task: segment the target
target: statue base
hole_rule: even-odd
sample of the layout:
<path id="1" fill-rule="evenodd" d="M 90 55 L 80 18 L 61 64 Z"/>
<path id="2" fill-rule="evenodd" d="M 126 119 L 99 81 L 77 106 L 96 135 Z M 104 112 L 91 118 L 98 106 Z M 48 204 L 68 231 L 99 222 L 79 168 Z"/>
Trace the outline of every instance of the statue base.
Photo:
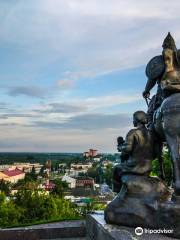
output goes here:
<path id="1" fill-rule="evenodd" d="M 170 201 L 171 195 L 167 188 L 161 180 L 157 178 L 145 176 L 131 175 L 124 175 L 122 178 L 123 185 L 120 192 L 113 201 L 109 204 L 105 210 L 105 219 L 107 223 L 111 224 L 122 225 L 132 227 L 139 227 L 151 229 L 164 229 L 164 233 L 169 234 L 170 237 L 176 237 L 180 238 L 180 204 L 177 202 Z"/>
<path id="2" fill-rule="evenodd" d="M 135 231 L 135 227 L 129 227 L 121 225 L 121 226 L 114 225 L 110 224 L 107 224 L 104 219 L 104 215 L 103 211 L 99 211 L 93 214 L 88 214 L 86 220 L 86 226 L 87 234 L 86 238 L 89 240 L 132 240 L 136 239 L 141 240 L 172 240 L 173 239 L 172 238 L 167 236 L 163 234 L 153 233 L 154 234 L 146 233 L 144 228 L 143 230 L 145 232 L 141 234 L 143 235 L 136 235 Z M 178 240 L 175 238 L 173 238 L 174 240 Z"/>

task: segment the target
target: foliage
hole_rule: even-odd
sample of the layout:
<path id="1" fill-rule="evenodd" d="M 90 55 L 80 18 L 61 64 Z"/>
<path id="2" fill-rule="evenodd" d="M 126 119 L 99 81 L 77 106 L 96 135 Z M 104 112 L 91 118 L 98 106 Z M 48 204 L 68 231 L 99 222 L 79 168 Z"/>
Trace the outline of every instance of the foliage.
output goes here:
<path id="1" fill-rule="evenodd" d="M 94 178 L 96 182 L 97 183 L 101 182 L 100 181 L 98 170 L 97 166 L 92 166 L 92 167 L 88 169 L 87 174 L 88 176 Z"/>
<path id="2" fill-rule="evenodd" d="M 35 169 L 35 168 L 33 165 L 31 172 L 27 175 L 26 173 L 27 176 L 25 177 L 29 176 L 30 179 L 35 180 L 37 179 L 37 175 Z"/>
<path id="3" fill-rule="evenodd" d="M 1 192 L 0 195 L 0 205 L 4 203 L 6 198 L 6 196 L 4 192 Z"/>
<path id="4" fill-rule="evenodd" d="M 6 193 L 4 194 L 9 195 L 11 190 L 11 183 L 3 180 L 2 178 L 0 181 L 0 191 Z"/>
<path id="5" fill-rule="evenodd" d="M 82 214 L 77 207 L 67 200 L 60 198 L 56 196 L 47 194 L 43 191 L 19 190 L 15 196 L 7 200 L 4 193 L 0 193 L 0 227 L 7 227 L 16 225 L 27 224 L 33 224 L 39 222 L 47 222 L 57 220 L 61 220 L 78 219 L 82 218 Z"/>
<path id="6" fill-rule="evenodd" d="M 38 189 L 38 185 L 39 185 L 37 181 L 31 181 L 28 179 L 20 179 L 14 186 L 15 189 L 21 190 L 25 189 L 23 190 L 33 190 Z"/>
<path id="7" fill-rule="evenodd" d="M 4 201 L 4 202 L 0 204 L 0 226 L 3 227 L 18 224 L 22 219 L 23 214 L 23 210 L 22 208 L 17 206 L 11 201 Z"/>
<path id="8" fill-rule="evenodd" d="M 102 203 L 94 203 L 92 207 L 93 211 L 97 211 L 104 210 L 105 209 L 107 205 Z"/>
<path id="9" fill-rule="evenodd" d="M 106 183 L 111 187 L 112 185 L 113 169 L 113 165 L 112 164 L 108 164 L 105 169 L 104 174 L 104 178 Z"/>
<path id="10" fill-rule="evenodd" d="M 89 168 L 87 173 L 89 177 L 91 177 L 95 179 L 96 183 L 102 183 L 104 180 L 111 188 L 112 184 L 112 179 L 113 169 L 113 165 L 111 164 L 109 164 L 105 167 L 103 167 L 99 164 L 101 163 L 94 163 L 92 167 L 90 169 Z"/>
<path id="11" fill-rule="evenodd" d="M 39 173 L 40 176 L 45 177 L 45 171 L 44 173 L 45 169 L 45 166 L 42 166 Z"/>
<path id="12" fill-rule="evenodd" d="M 70 166 L 71 163 L 75 163 L 82 162 L 84 161 L 83 156 L 82 154 L 76 153 L 51 153 L 49 156 L 49 153 L 30 153 L 32 154 L 26 153 L 0 153 L 0 164 L 13 164 L 14 162 L 18 162 L 22 163 L 27 162 L 33 163 L 37 162 L 44 165 L 48 158 L 52 160 L 53 169 L 54 168 L 56 167 L 54 166 L 60 163 L 66 163 Z"/>
<path id="13" fill-rule="evenodd" d="M 163 163 L 165 176 L 165 180 L 168 186 L 170 186 L 172 182 L 173 176 L 172 168 L 172 164 L 170 155 L 169 151 L 164 151 L 163 154 Z M 156 176 L 160 177 L 160 166 L 158 160 L 159 159 L 155 159 L 152 163 L 152 167 L 151 176 Z"/>
<path id="14" fill-rule="evenodd" d="M 68 183 L 64 181 L 63 181 L 60 179 L 56 179 L 52 182 L 55 184 L 55 188 L 53 189 L 51 193 L 54 194 L 58 195 L 61 199 L 64 195 L 64 191 L 68 189 Z"/>
<path id="15" fill-rule="evenodd" d="M 89 213 L 91 213 L 95 211 L 105 210 L 103 209 L 105 209 L 107 205 L 102 203 L 99 203 L 95 202 L 92 198 L 90 202 L 86 202 L 88 203 L 84 206 L 78 208 L 80 209 L 78 209 L 80 214 L 83 216 L 85 216 Z"/>

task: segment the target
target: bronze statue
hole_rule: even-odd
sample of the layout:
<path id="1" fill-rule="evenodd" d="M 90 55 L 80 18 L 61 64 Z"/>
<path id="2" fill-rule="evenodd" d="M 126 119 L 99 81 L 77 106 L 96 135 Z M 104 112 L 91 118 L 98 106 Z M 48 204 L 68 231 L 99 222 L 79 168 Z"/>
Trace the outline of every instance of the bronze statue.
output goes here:
<path id="1" fill-rule="evenodd" d="M 157 156 L 156 143 L 153 132 L 146 127 L 147 119 L 146 113 L 142 111 L 138 111 L 133 114 L 133 123 L 135 128 L 129 131 L 124 142 L 121 136 L 118 139 L 118 149 L 121 153 L 122 163 L 115 167 L 113 176 L 114 190 L 118 194 L 113 201 L 109 204 L 105 210 L 105 219 L 107 223 L 111 223 L 132 226 L 136 225 L 141 226 L 149 225 L 152 221 L 153 224 L 154 212 L 153 205 L 158 201 L 162 200 L 166 201 L 169 197 L 169 193 L 167 188 L 163 182 L 158 178 L 153 178 L 149 176 L 152 169 L 152 161 Z M 151 213 L 150 217 L 147 215 Z"/>
<path id="2" fill-rule="evenodd" d="M 180 238 L 180 50 L 177 50 L 175 42 L 169 32 L 162 45 L 163 49 L 162 55 L 154 57 L 147 65 L 146 72 L 148 79 L 143 95 L 147 100 L 150 96 L 151 89 L 157 84 L 158 88 L 156 95 L 151 99 L 147 113 L 147 118 L 144 112 L 140 111 L 134 112 L 134 123 L 135 129 L 130 130 L 125 141 L 120 136 L 118 139 L 118 149 L 121 153 L 122 162 L 114 168 L 114 189 L 118 194 L 115 198 L 106 208 L 104 213 L 106 222 L 122 225 L 137 227 L 137 226 L 153 228 L 169 228 L 171 225 L 174 231 L 172 236 Z M 163 171 L 161 154 L 163 143 L 166 143 L 170 151 L 173 168 L 173 185 L 174 191 L 173 196 L 163 180 Z M 161 164 L 162 178 L 148 176 L 151 170 L 151 162 L 157 156 Z"/>
<path id="3" fill-rule="evenodd" d="M 148 78 L 143 95 L 144 99 L 149 99 L 151 90 L 155 85 L 157 82 L 157 92 L 155 96 L 154 95 L 149 105 L 148 113 L 149 117 L 149 124 L 152 123 L 153 119 L 153 114 L 162 103 L 165 98 L 176 92 L 180 92 L 180 73 L 179 71 L 180 67 L 179 56 L 180 56 L 179 52 L 176 47 L 175 42 L 170 33 L 169 32 L 166 38 L 165 38 L 162 46 L 163 48 L 162 55 L 152 58 L 147 65 L 146 70 L 146 74 Z"/>
<path id="4" fill-rule="evenodd" d="M 118 141 L 118 149 L 121 153 L 121 155 L 122 163 L 116 166 L 114 170 L 113 178 L 114 184 L 114 190 L 115 192 L 119 192 L 122 185 L 121 180 L 122 175 L 128 173 L 142 175 L 146 175 L 148 176 L 151 171 L 151 162 L 156 156 L 155 145 L 153 144 L 154 142 L 154 137 L 151 131 L 147 129 L 146 125 L 147 123 L 147 118 L 146 114 L 142 111 L 138 111 L 133 114 L 133 123 L 135 128 L 129 131 L 124 142 L 121 137 L 121 141 Z"/>
<path id="5" fill-rule="evenodd" d="M 163 142 L 167 142 L 171 154 L 173 166 L 174 186 L 175 193 L 176 197 L 180 195 L 180 149 L 179 151 L 180 143 L 180 90 L 180 65 L 179 52 L 176 47 L 175 42 L 169 32 L 163 43 L 163 51 L 162 55 L 163 59 L 163 63 L 159 61 L 159 65 L 161 65 L 161 70 L 164 69 L 163 71 L 159 71 L 158 86 L 160 90 L 161 94 L 161 100 L 158 105 L 155 106 L 152 112 L 153 116 L 153 120 L 152 123 L 154 131 L 159 138 L 159 145 Z M 147 66 L 149 72 L 149 76 L 152 76 L 151 71 L 150 66 Z M 149 78 L 148 82 L 151 82 Z"/>

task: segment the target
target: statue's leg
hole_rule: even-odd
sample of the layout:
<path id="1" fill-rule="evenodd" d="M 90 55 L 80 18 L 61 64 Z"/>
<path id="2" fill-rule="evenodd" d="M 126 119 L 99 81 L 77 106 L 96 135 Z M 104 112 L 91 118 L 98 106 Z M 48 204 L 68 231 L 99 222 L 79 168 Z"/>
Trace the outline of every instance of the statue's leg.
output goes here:
<path id="1" fill-rule="evenodd" d="M 120 189 L 121 189 L 122 185 L 121 179 L 122 173 L 121 165 L 120 164 L 116 166 L 115 167 L 113 171 L 113 191 L 117 193 L 119 193 Z"/>
<path id="2" fill-rule="evenodd" d="M 172 136 L 166 136 L 167 142 L 170 148 L 172 159 L 173 169 L 173 173 L 174 189 L 175 195 L 180 196 L 180 137 L 178 136 L 170 137 Z"/>

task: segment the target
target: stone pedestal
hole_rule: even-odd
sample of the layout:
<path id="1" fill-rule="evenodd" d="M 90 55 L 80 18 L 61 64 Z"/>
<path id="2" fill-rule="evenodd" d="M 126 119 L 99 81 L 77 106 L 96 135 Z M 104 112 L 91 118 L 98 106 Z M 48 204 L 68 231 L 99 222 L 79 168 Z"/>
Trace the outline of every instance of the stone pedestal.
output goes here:
<path id="1" fill-rule="evenodd" d="M 177 240 L 177 238 L 168 237 L 168 236 L 160 234 L 151 233 L 145 233 L 145 229 L 143 229 L 144 233 L 140 235 L 139 236 L 135 234 L 135 227 L 118 226 L 116 225 L 106 224 L 105 220 L 104 219 L 104 215 L 103 210 L 102 212 L 98 212 L 93 214 L 89 214 L 87 217 L 86 221 L 87 237 L 88 240 L 137 240 L 135 239 L 142 240 L 173 240 L 171 239 Z"/>
<path id="2" fill-rule="evenodd" d="M 180 204 L 179 199 L 175 198 L 170 202 L 171 195 L 167 188 L 164 184 L 160 179 L 146 176 L 127 175 L 122 177 L 123 184 L 120 192 L 114 199 L 111 203 L 109 203 L 104 212 L 105 216 L 106 223 L 112 224 L 121 225 L 132 227 L 138 227 L 154 229 L 167 229 L 166 233 L 170 232 L 170 236 L 172 236 L 180 239 Z"/>

